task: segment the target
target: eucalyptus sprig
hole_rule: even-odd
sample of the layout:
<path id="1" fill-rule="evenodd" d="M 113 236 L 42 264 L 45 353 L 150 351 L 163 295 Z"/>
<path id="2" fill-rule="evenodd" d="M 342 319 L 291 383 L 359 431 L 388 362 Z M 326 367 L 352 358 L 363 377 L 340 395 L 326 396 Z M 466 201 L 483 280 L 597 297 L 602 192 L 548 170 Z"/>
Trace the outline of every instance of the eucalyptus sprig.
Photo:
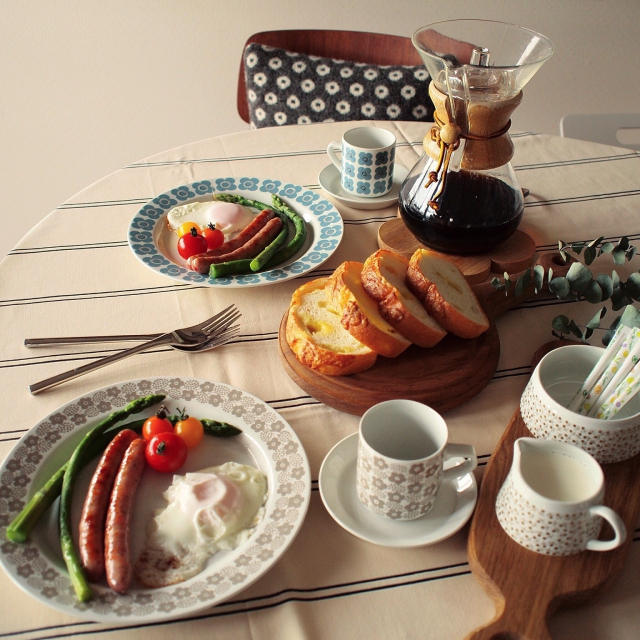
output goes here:
<path id="1" fill-rule="evenodd" d="M 514 293 L 516 297 L 522 296 L 533 280 L 534 290 L 536 294 L 543 290 L 546 278 L 547 289 L 559 299 L 570 301 L 579 301 L 584 300 L 596 304 L 610 300 L 612 311 L 626 310 L 613 321 L 603 338 L 603 343 L 607 344 L 620 321 L 631 326 L 640 318 L 640 312 L 632 305 L 640 300 L 640 272 L 634 272 L 624 282 L 615 270 L 608 274 L 600 273 L 595 276 L 587 266 L 592 264 L 596 258 L 604 254 L 610 254 L 615 265 L 621 266 L 634 257 L 637 251 L 636 247 L 631 245 L 627 237 L 623 237 L 615 244 L 601 237 L 589 242 L 577 242 L 569 244 L 560 240 L 558 244 L 559 253 L 565 264 L 570 263 L 566 276 L 554 276 L 553 269 L 549 268 L 546 274 L 541 264 L 524 271 L 515 282 Z M 572 335 L 583 341 L 591 337 L 600 324 L 607 312 L 607 307 L 602 307 L 583 329 L 565 315 L 559 315 L 552 320 L 553 335 L 559 338 Z M 504 272 L 503 280 L 497 277 L 492 279 L 491 284 L 496 290 L 504 290 L 507 296 L 513 283 L 508 273 Z M 581 255 L 584 264 L 579 261 Z"/>

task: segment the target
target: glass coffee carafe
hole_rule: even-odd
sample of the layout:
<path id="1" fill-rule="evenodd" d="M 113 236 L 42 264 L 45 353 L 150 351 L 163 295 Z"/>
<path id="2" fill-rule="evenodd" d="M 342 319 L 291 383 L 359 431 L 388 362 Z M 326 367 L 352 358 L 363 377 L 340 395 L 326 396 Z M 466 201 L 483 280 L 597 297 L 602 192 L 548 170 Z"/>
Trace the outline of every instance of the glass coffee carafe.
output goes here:
<path id="1" fill-rule="evenodd" d="M 509 133 L 511 115 L 522 100 L 522 88 L 553 53 L 552 43 L 542 35 L 514 25 L 482 20 L 453 20 L 425 26 L 414 34 L 413 41 L 431 77 L 429 94 L 435 106 L 434 125 L 423 140 L 424 153 L 403 183 L 399 198 L 400 213 L 407 228 L 422 243 L 439 251 L 460 254 L 480 253 L 489 250 L 505 240 L 516 230 L 522 217 L 524 202 L 511 162 L 514 150 Z"/>

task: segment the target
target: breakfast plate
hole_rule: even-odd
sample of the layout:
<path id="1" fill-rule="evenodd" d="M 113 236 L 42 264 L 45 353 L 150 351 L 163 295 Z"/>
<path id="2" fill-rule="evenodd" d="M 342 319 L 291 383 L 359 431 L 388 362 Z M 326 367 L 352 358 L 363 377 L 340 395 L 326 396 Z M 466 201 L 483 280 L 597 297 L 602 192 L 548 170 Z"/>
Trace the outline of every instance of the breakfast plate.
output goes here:
<path id="1" fill-rule="evenodd" d="M 0 564 L 14 583 L 37 600 L 66 614 L 94 621 L 137 623 L 171 619 L 188 615 L 228 600 L 267 572 L 285 552 L 298 533 L 309 505 L 311 480 L 306 454 L 296 434 L 277 412 L 258 398 L 226 384 L 198 379 L 173 377 L 132 380 L 103 388 L 71 401 L 48 416 L 28 431 L 13 448 L 0 468 Z M 207 436 L 191 451 L 179 475 L 232 461 L 256 467 L 266 476 L 268 491 L 263 518 L 247 540 L 231 551 L 223 550 L 211 556 L 202 572 L 187 580 L 171 586 L 153 589 L 134 583 L 126 595 L 119 595 L 109 589 L 105 580 L 91 585 L 94 598 L 83 604 L 76 599 L 60 550 L 57 521 L 57 500 L 36 525 L 26 543 L 18 544 L 6 540 L 6 528 L 43 483 L 65 463 L 84 434 L 100 420 L 135 399 L 152 393 L 167 394 L 164 403 L 172 414 L 184 407 L 189 415 L 228 422 L 242 430 L 242 434 L 225 438 Z M 161 494 L 171 485 L 173 474 L 158 473 L 147 466 L 136 496 L 130 539 L 133 562 L 145 545 L 147 524 L 157 508 L 167 505 Z M 83 470 L 75 485 L 72 514 L 75 532 L 96 459 Z M 153 408 L 124 422 L 152 415 L 158 410 Z"/>
<path id="2" fill-rule="evenodd" d="M 331 203 L 314 192 L 301 186 L 277 180 L 251 177 L 227 177 L 200 181 L 177 187 L 157 196 L 144 205 L 135 215 L 131 221 L 128 232 L 129 246 L 136 258 L 152 271 L 175 280 L 202 286 L 235 288 L 267 285 L 300 276 L 318 267 L 334 253 L 340 243 L 343 233 L 343 221 L 338 211 Z M 307 239 L 297 254 L 271 270 L 247 274 L 213 278 L 188 269 L 185 261 L 179 254 L 177 248 L 177 235 L 166 226 L 166 213 L 174 207 L 191 203 L 211 201 L 217 193 L 235 194 L 270 205 L 272 194 L 276 194 L 305 220 L 307 227 Z"/>
<path id="3" fill-rule="evenodd" d="M 327 455 L 321 467 L 319 477 L 319 487 L 322 500 L 330 514 L 340 526 L 358 538 L 381 546 L 409 548 L 432 545 L 453 535 L 465 525 L 473 513 L 478 495 L 477 484 L 473 473 L 442 483 L 435 504 L 426 515 L 411 521 L 397 521 L 376 515 L 361 503 L 356 492 L 356 463 L 359 434 L 355 433 L 336 444 Z"/>
<path id="4" fill-rule="evenodd" d="M 394 167 L 393 185 L 390 191 L 382 196 L 371 198 L 358 197 L 344 190 L 341 185 L 339 168 L 332 164 L 326 166 L 320 173 L 318 177 L 319 184 L 324 190 L 341 203 L 352 208 L 364 210 L 375 210 L 385 208 L 397 203 L 401 187 L 408 174 L 408 170 L 404 167 L 396 163 Z"/>

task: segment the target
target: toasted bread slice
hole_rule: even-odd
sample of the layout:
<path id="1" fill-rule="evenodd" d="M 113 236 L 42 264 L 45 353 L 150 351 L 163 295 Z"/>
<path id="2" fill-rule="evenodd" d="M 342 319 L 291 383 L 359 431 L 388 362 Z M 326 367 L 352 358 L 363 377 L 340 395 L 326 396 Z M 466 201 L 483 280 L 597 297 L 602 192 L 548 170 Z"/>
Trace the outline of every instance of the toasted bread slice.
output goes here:
<path id="1" fill-rule="evenodd" d="M 377 303 L 366 293 L 362 285 L 361 278 L 363 263 L 350 261 L 340 265 L 328 279 L 326 286 L 329 303 L 335 311 L 341 315 L 342 326 L 356 339 L 380 355 L 387 357 L 396 357 L 410 346 L 411 342 L 403 336 L 383 318 L 379 311 Z"/>
<path id="2" fill-rule="evenodd" d="M 421 302 L 410 292 L 405 282 L 409 261 L 401 255 L 382 249 L 373 254 L 365 261 L 361 276 L 362 283 L 365 290 L 377 303 L 382 317 L 407 339 L 422 347 L 431 347 L 438 343 L 446 334 L 446 330 L 428 314 Z"/>
<path id="3" fill-rule="evenodd" d="M 341 324 L 341 317 L 329 307 L 325 286 L 328 278 L 319 278 L 302 285 L 293 294 L 287 317 L 285 335 L 287 343 L 301 364 L 321 373 L 331 376 L 349 375 L 363 371 L 373 366 L 377 358 L 377 353 L 354 338 Z"/>
<path id="4" fill-rule="evenodd" d="M 450 332 L 462 338 L 474 338 L 486 331 L 489 327 L 489 321 L 481 307 L 476 296 L 460 270 L 454 263 L 428 250 L 418 249 L 411 257 L 407 274 L 407 282 L 410 289 L 423 304 L 431 316 Z"/>

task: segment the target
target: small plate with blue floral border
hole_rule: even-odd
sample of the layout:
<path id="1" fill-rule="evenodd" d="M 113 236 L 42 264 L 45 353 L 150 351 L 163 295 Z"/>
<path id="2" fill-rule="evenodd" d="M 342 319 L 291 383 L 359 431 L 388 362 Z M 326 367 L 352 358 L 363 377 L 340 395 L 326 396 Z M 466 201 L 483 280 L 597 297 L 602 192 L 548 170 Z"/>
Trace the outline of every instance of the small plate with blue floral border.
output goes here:
<path id="1" fill-rule="evenodd" d="M 159 274 L 178 281 L 202 286 L 235 288 L 268 285 L 297 277 L 315 269 L 323 263 L 335 252 L 343 236 L 344 226 L 340 214 L 334 205 L 316 193 L 301 186 L 277 180 L 251 177 L 228 178 L 204 180 L 177 187 L 155 197 L 143 206 L 134 216 L 128 229 L 128 243 L 133 253 L 145 266 Z M 210 201 L 218 193 L 234 194 L 270 205 L 272 194 L 276 194 L 305 220 L 307 227 L 307 238 L 299 252 L 281 265 L 271 270 L 261 272 L 213 278 L 188 269 L 185 260 L 178 254 L 176 235 L 166 226 L 166 213 L 174 207 L 198 201 Z"/>

